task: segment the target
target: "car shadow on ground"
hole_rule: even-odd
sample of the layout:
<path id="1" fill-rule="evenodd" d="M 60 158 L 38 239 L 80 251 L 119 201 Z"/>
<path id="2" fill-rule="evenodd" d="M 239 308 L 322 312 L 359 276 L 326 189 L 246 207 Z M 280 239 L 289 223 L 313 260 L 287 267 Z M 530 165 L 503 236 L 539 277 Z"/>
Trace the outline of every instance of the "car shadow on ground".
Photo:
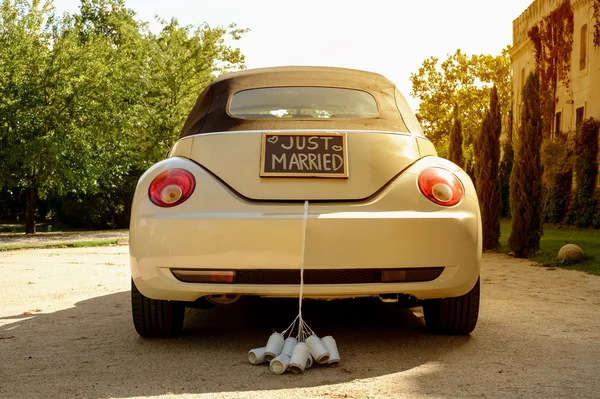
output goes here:
<path id="1" fill-rule="evenodd" d="M 0 319 L 0 351 L 3 362 L 0 366 L 0 375 L 6 384 L 0 384 L 0 396 L 4 398 L 21 397 L 69 397 L 80 396 L 97 398 L 112 397 L 153 396 L 171 393 L 186 393 L 190 394 L 285 389 L 327 385 L 403 372 L 435 360 L 468 344 L 470 336 L 436 336 L 427 332 L 418 307 L 415 312 L 373 299 L 362 299 L 326 302 L 305 301 L 302 314 L 310 327 L 320 336 L 331 335 L 336 339 L 342 360 L 339 365 L 332 367 L 314 367 L 301 374 L 272 375 L 267 365 L 253 366 L 248 363 L 247 353 L 250 348 L 264 346 L 271 332 L 284 330 L 298 314 L 298 300 L 282 300 L 249 298 L 232 305 L 206 311 L 193 309 L 187 311 L 184 333 L 181 337 L 169 339 L 145 339 L 138 336 L 133 329 L 130 311 L 130 292 L 122 292 L 93 298 L 77 303 L 75 307 L 51 313 L 24 315 Z"/>

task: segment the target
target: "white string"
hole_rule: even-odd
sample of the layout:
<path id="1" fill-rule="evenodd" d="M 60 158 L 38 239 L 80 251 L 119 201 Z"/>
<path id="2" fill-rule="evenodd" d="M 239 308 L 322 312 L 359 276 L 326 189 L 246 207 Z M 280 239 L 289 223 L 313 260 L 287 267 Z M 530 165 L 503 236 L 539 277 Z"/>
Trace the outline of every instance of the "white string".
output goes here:
<path id="1" fill-rule="evenodd" d="M 299 321 L 298 332 L 298 342 L 304 342 L 304 329 L 306 328 L 310 329 L 304 322 L 302 316 L 302 305 L 303 295 L 304 281 L 303 277 L 304 273 L 305 251 L 306 247 L 306 236 L 309 202 L 305 201 L 304 205 L 303 228 L 302 253 L 300 269 L 300 283 L 299 306 L 299 312 L 298 317 Z"/>
<path id="2" fill-rule="evenodd" d="M 299 316 L 297 316 L 292 323 L 288 328 L 284 330 L 281 334 L 285 336 L 285 334 L 289 332 L 288 337 L 291 337 L 291 333 L 292 334 Z"/>

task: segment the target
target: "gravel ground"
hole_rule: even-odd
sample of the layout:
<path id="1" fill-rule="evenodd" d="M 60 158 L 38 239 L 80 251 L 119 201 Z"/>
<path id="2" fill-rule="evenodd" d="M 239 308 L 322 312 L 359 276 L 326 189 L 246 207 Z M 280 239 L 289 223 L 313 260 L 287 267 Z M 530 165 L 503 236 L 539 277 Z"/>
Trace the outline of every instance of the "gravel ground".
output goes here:
<path id="1" fill-rule="evenodd" d="M 128 253 L 127 245 L 97 248 L 74 248 L 0 252 L 0 398 L 377 398 L 598 398 L 600 387 L 598 372 L 600 353 L 600 277 L 572 271 L 543 268 L 499 254 L 485 254 L 482 275 L 482 304 L 479 325 L 469 337 L 434 336 L 427 333 L 419 309 L 407 310 L 367 299 L 325 303 L 307 302 L 303 312 L 309 325 L 320 335 L 332 334 L 337 340 L 343 362 L 334 368 L 315 367 L 303 374 L 272 375 L 266 366 L 250 366 L 245 355 L 249 349 L 263 345 L 273 329 L 284 329 L 297 313 L 297 301 L 243 300 L 232 306 L 208 311 L 191 310 L 187 313 L 184 336 L 176 339 L 151 340 L 139 338 L 133 329 L 130 312 Z"/>

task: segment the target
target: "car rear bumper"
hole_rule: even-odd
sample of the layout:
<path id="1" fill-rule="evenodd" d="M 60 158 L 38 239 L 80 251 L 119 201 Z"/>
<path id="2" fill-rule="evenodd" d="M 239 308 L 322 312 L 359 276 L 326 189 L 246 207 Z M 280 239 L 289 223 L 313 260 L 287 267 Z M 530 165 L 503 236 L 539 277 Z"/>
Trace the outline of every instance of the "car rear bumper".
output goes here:
<path id="1" fill-rule="evenodd" d="M 154 299 L 193 301 L 204 295 L 219 294 L 255 295 L 269 297 L 298 297 L 300 284 L 254 283 L 213 284 L 182 282 L 173 275 L 172 269 L 186 270 L 267 271 L 299 271 L 303 260 L 304 203 L 265 203 L 245 201 L 200 167 L 186 160 L 177 160 L 174 167 L 186 167 L 195 175 L 197 187 L 193 195 L 184 203 L 174 208 L 160 208 L 151 203 L 145 194 L 151 177 L 161 172 L 159 167 L 140 180 L 132 208 L 130 235 L 130 260 L 132 277 L 141 294 Z M 481 227 L 477 199 L 467 194 L 460 204 L 451 208 L 442 208 L 430 202 L 417 191 L 416 173 L 408 169 L 374 199 L 358 203 L 309 203 L 303 268 L 308 271 L 349 271 L 382 269 L 443 267 L 443 272 L 432 281 L 392 282 L 344 283 L 343 279 L 322 284 L 304 284 L 304 297 L 326 299 L 393 294 L 408 294 L 420 299 L 455 297 L 467 293 L 475 284 L 480 273 L 481 250 Z"/>
<path id="2" fill-rule="evenodd" d="M 304 288 L 304 296 L 318 298 L 334 298 L 396 293 L 410 294 L 420 299 L 459 296 L 469 291 L 476 282 L 480 267 L 480 254 L 478 250 L 478 222 L 474 214 L 451 212 L 439 212 L 435 214 L 414 212 L 350 212 L 320 213 L 314 208 L 309 214 L 306 237 L 305 270 L 385 269 L 443 267 L 444 271 L 434 281 L 392 283 L 344 284 L 307 284 Z M 299 286 L 287 284 L 202 284 L 181 282 L 172 273 L 171 269 L 245 270 L 299 270 L 302 262 L 303 218 L 301 207 L 295 211 L 266 213 L 262 212 L 238 214 L 188 214 L 177 217 L 156 216 L 139 218 L 130 242 L 132 274 L 137 287 L 144 295 L 157 299 L 192 301 L 203 295 L 227 293 L 281 297 L 293 297 L 299 295 Z"/>

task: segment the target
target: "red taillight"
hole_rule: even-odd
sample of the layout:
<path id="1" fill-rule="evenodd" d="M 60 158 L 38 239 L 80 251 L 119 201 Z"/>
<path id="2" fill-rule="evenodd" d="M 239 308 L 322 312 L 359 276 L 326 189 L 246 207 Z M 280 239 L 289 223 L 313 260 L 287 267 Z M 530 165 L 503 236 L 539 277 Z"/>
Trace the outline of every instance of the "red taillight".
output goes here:
<path id="1" fill-rule="evenodd" d="M 459 179 L 452 173 L 444 169 L 435 167 L 424 170 L 419 176 L 418 183 L 420 189 L 424 196 L 434 203 L 443 206 L 452 206 L 458 204 L 462 199 L 464 195 L 464 189 Z"/>
<path id="2" fill-rule="evenodd" d="M 153 203 L 161 207 L 172 207 L 181 204 L 189 198 L 193 192 L 195 187 L 195 181 L 194 177 L 189 171 L 182 169 L 172 169 L 162 173 L 155 177 L 150 186 L 148 194 Z"/>

